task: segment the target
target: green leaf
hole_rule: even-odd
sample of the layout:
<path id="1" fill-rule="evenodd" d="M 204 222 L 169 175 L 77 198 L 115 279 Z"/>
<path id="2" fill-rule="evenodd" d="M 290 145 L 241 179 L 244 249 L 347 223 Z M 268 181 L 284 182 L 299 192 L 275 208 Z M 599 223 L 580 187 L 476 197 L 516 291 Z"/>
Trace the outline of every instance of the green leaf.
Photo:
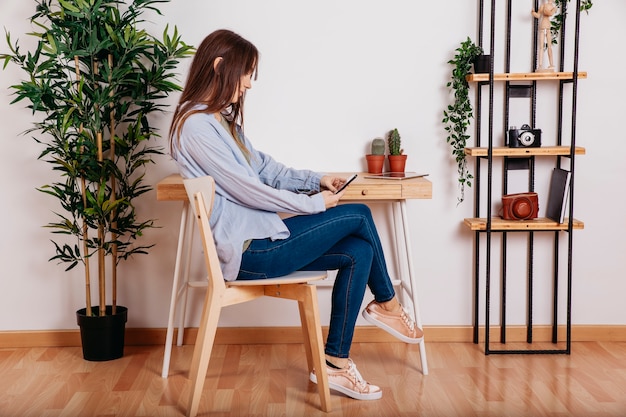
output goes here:
<path id="1" fill-rule="evenodd" d="M 71 12 L 78 13 L 80 12 L 80 9 L 76 7 L 71 3 L 67 1 L 63 0 L 58 0 L 59 4 L 61 5 L 63 9 Z"/>

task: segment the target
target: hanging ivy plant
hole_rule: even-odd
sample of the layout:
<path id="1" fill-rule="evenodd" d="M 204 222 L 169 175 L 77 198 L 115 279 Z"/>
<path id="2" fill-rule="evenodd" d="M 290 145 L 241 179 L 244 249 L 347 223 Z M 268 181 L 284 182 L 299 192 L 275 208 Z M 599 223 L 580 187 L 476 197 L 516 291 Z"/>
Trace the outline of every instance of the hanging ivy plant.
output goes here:
<path id="1" fill-rule="evenodd" d="M 551 34 L 552 44 L 558 44 L 558 39 L 566 14 L 563 10 L 562 3 L 571 1 L 569 0 L 555 0 L 555 4 L 558 8 L 559 12 L 554 15 L 551 21 Z M 589 11 L 593 5 L 592 0 L 581 0 L 580 7 L 580 11 L 588 14 Z"/>
<path id="2" fill-rule="evenodd" d="M 455 57 L 447 62 L 453 66 L 450 80 L 446 85 L 453 93 L 453 102 L 443 111 L 444 117 L 442 121 L 447 133 L 446 141 L 452 147 L 452 155 L 455 159 L 457 164 L 459 192 L 458 203 L 463 203 L 465 186 L 471 187 L 471 181 L 473 177 L 467 168 L 467 162 L 465 152 L 466 143 L 469 138 L 467 131 L 470 124 L 470 120 L 473 116 L 473 110 L 469 95 L 469 85 L 466 78 L 471 69 L 474 62 L 479 55 L 483 54 L 483 49 L 477 45 L 468 37 L 456 50 Z"/>

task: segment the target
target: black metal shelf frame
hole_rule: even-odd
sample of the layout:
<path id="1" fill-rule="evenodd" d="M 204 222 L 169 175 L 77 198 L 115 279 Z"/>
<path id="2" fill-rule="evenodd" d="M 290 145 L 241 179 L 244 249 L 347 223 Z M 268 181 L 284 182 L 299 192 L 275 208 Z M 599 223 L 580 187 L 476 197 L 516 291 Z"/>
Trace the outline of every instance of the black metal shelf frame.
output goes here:
<path id="1" fill-rule="evenodd" d="M 533 309 L 534 257 L 535 233 L 554 233 L 553 257 L 552 344 L 558 344 L 558 318 L 560 233 L 556 231 L 492 231 L 493 161 L 494 114 L 494 73 L 496 26 L 496 0 L 490 0 L 489 40 L 491 60 L 489 81 L 476 82 L 475 101 L 475 134 L 476 146 L 480 147 L 482 137 L 483 89 L 488 88 L 488 130 L 486 134 L 488 152 L 486 157 L 476 157 L 474 189 L 475 196 L 474 217 L 481 217 L 481 164 L 487 160 L 486 230 L 475 231 L 474 242 L 474 309 L 473 342 L 479 344 L 479 325 L 481 261 L 481 234 L 484 234 L 485 324 L 485 354 L 571 354 L 571 324 L 572 262 L 575 174 L 576 124 L 578 74 L 580 0 L 576 0 L 573 63 L 573 79 L 559 81 L 557 145 L 563 145 L 562 133 L 566 107 L 564 89 L 571 84 L 571 129 L 570 154 L 566 156 L 556 156 L 556 166 L 560 166 L 564 158 L 568 160 L 571 173 L 569 196 L 569 219 L 567 231 L 566 332 L 565 348 L 541 349 L 530 347 L 526 349 L 491 349 L 490 330 L 492 267 L 492 236 L 495 232 L 501 235 L 501 265 L 500 276 L 501 282 L 500 305 L 500 344 L 506 344 L 507 237 L 509 233 L 523 233 L 527 235 L 527 293 L 526 341 L 530 346 L 533 342 Z M 535 123 L 538 81 L 534 80 L 519 85 L 505 80 L 504 132 L 509 128 L 510 100 L 524 97 L 530 99 L 530 112 L 532 127 Z M 529 190 L 534 191 L 535 167 L 535 156 L 519 158 L 503 157 L 502 171 L 502 195 L 507 193 L 509 171 L 515 169 L 527 169 Z M 511 20 L 512 0 L 506 0 L 506 13 L 505 73 L 511 72 Z M 560 36 L 559 71 L 564 72 L 566 32 L 567 1 L 562 1 L 561 5 L 564 18 Z M 478 45 L 483 46 L 485 19 L 485 0 L 478 0 Z M 537 67 L 537 21 L 534 21 L 534 29 L 532 69 Z M 535 11 L 539 5 L 539 0 L 533 0 Z"/>

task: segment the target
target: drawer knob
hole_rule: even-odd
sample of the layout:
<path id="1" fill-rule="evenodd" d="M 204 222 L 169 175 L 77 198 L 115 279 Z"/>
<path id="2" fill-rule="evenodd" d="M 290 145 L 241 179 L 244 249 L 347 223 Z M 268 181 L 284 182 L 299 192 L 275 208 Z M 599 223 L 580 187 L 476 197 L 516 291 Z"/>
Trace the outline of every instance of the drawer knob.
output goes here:
<path id="1" fill-rule="evenodd" d="M 367 189 L 363 189 L 361 192 L 362 195 L 365 196 L 368 194 L 368 190 Z"/>

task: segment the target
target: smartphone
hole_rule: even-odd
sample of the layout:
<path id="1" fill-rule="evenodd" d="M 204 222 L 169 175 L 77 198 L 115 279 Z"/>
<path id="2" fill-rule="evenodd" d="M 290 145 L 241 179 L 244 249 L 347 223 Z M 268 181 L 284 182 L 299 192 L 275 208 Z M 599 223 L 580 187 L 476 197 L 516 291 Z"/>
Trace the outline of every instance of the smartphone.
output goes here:
<path id="1" fill-rule="evenodd" d="M 357 174 L 353 174 L 350 178 L 348 178 L 344 184 L 334 193 L 337 194 L 344 190 L 349 184 L 357 178 Z"/>

